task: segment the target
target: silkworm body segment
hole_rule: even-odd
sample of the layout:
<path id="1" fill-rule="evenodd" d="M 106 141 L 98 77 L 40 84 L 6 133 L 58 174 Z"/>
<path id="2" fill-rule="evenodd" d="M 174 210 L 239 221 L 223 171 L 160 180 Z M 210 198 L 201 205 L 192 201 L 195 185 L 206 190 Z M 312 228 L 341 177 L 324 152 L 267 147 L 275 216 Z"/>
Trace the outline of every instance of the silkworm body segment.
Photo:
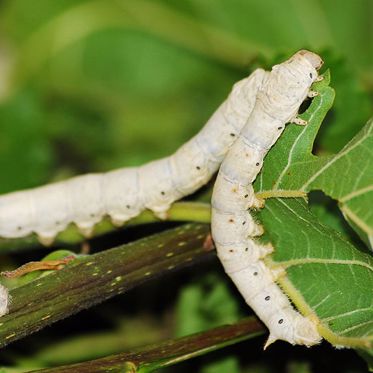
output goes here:
<path id="1" fill-rule="evenodd" d="M 231 278 L 246 301 L 268 328 L 270 333 L 266 346 L 279 338 L 293 344 L 303 344 L 308 346 L 320 342 L 320 336 L 313 322 L 295 310 L 287 297 L 276 283 L 276 274 L 267 267 L 262 259 L 274 249 L 269 246 L 260 245 L 253 237 L 263 234 L 263 228 L 256 223 L 249 213 L 249 209 L 261 207 L 262 202 L 255 197 L 252 185 L 262 166 L 264 157 L 283 132 L 286 123 L 296 118 L 299 107 L 308 95 L 311 85 L 318 77 L 317 71 L 323 62 L 320 57 L 308 51 L 300 51 L 287 61 L 274 67 L 258 91 L 256 103 L 236 142 L 231 147 L 221 165 L 213 193 L 212 202 L 212 235 L 216 245 L 218 255 L 227 273 Z"/>
<path id="2" fill-rule="evenodd" d="M 8 291 L 4 286 L 0 285 L 0 317 L 4 315 L 8 312 L 9 300 L 9 296 Z"/>
<path id="3" fill-rule="evenodd" d="M 267 74 L 264 70 L 258 69 L 248 77 L 236 83 L 226 101 L 221 105 L 199 133 L 177 150 L 172 156 L 151 162 L 139 167 L 125 168 L 101 174 L 90 174 L 76 177 L 69 180 L 40 187 L 29 190 L 10 193 L 0 197 L 0 237 L 9 238 L 23 237 L 35 232 L 43 244 L 51 244 L 58 233 L 62 231 L 71 223 L 75 223 L 85 236 L 91 235 L 94 225 L 102 220 L 104 216 L 109 216 L 115 225 L 120 225 L 147 209 L 151 210 L 160 218 L 166 218 L 166 212 L 173 202 L 193 192 L 206 183 L 217 170 L 226 153 L 237 137 L 251 112 L 255 102 L 257 92 Z"/>

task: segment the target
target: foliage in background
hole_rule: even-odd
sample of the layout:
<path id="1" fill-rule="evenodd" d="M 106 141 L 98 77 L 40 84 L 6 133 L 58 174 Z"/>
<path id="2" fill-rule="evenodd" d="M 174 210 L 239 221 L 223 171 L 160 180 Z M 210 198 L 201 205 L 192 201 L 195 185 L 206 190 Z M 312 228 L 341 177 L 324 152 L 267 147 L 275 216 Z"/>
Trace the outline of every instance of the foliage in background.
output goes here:
<path id="1" fill-rule="evenodd" d="M 315 152 L 326 155 L 339 151 L 361 128 L 372 113 L 373 67 L 373 36 L 370 31 L 373 8 L 371 0 L 343 2 L 336 0 L 286 0 L 282 1 L 208 0 L 57 0 L 3 0 L 0 4 L 0 146 L 1 193 L 32 186 L 89 171 L 104 171 L 112 168 L 138 164 L 170 153 L 197 131 L 226 96 L 233 83 L 259 66 L 267 67 L 301 48 L 308 48 L 321 53 L 332 73 L 333 86 L 338 94 L 333 109 L 317 138 Z M 137 312 L 147 309 L 158 318 L 149 322 L 149 342 L 154 332 L 166 337 L 154 326 L 160 318 L 169 331 L 168 336 L 189 334 L 235 319 L 242 311 L 235 297 L 226 289 L 228 282 L 214 266 L 203 279 L 197 271 L 192 277 L 181 278 L 172 294 L 178 299 L 175 318 L 172 299 L 166 299 L 162 308 L 159 300 L 142 293 L 145 300 L 132 299 L 135 305 L 126 308 L 126 301 L 101 309 L 100 321 L 114 342 L 126 318 L 134 317 L 139 323 L 148 320 Z M 58 357 L 43 360 L 42 356 L 53 356 L 49 344 L 57 335 L 44 332 L 42 341 L 36 337 L 30 340 L 41 347 L 33 355 L 23 356 L 21 344 L 6 350 L 1 356 L 3 362 L 38 366 L 58 364 Z M 263 372 L 272 370 L 265 357 L 257 363 L 230 357 L 208 367 L 206 360 L 194 366 L 194 371 L 209 372 L 241 372 L 244 365 L 247 372 L 260 371 L 254 364 L 260 364 Z M 316 204 L 313 208 L 325 222 L 335 226 L 352 240 L 358 240 L 331 210 L 325 211 L 324 205 Z M 299 362 L 292 362 L 288 351 L 288 362 L 283 363 L 284 371 L 310 371 L 309 365 L 318 355 L 310 351 L 298 357 L 309 362 L 300 367 Z M 3 258 L 1 266 L 26 259 L 8 256 Z M 154 291 L 157 295 L 164 290 L 161 285 L 154 284 Z M 83 338 L 87 330 L 78 330 L 74 338 Z"/>

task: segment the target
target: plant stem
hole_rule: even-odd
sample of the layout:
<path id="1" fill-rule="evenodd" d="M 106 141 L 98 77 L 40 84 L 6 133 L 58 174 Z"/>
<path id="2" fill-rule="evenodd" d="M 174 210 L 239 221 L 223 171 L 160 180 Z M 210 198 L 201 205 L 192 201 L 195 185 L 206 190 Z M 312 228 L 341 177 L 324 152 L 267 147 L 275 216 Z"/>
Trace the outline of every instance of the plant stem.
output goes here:
<path id="1" fill-rule="evenodd" d="M 131 352 L 114 355 L 99 359 L 71 365 L 48 369 L 33 371 L 35 373 L 100 373 L 104 372 L 141 373 L 146 373 L 184 361 L 250 338 L 263 334 L 265 329 L 261 323 L 254 317 L 246 318 L 235 324 L 223 326 L 189 336 L 177 339 L 169 340 L 157 344 L 144 347 Z"/>
<path id="2" fill-rule="evenodd" d="M 96 254 L 80 257 L 70 262 L 62 269 L 18 287 L 10 291 L 11 300 L 10 313 L 0 318 L 0 347 L 41 329 L 48 325 L 124 292 L 154 278 L 194 263 L 208 256 L 212 252 L 203 248 L 203 244 L 209 232 L 209 224 L 187 224 L 180 227 Z"/>

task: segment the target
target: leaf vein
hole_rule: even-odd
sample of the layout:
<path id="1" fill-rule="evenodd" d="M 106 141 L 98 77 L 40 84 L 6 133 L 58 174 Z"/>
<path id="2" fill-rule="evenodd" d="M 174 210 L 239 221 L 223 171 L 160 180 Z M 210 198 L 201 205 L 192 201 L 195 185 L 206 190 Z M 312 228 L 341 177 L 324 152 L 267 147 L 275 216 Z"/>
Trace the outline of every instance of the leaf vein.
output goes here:
<path id="1" fill-rule="evenodd" d="M 344 203 L 360 195 L 368 192 L 373 191 L 373 185 L 369 185 L 365 187 L 360 189 L 355 190 L 352 192 L 344 196 L 339 199 L 340 202 Z"/>
<path id="2" fill-rule="evenodd" d="M 344 334 L 349 333 L 349 332 L 364 326 L 371 324 L 373 324 L 373 320 L 368 320 L 370 321 L 363 322 L 359 324 L 353 326 L 349 328 L 347 328 L 339 332 L 340 334 Z"/>
<path id="3" fill-rule="evenodd" d="M 342 211 L 344 215 L 345 215 L 349 218 L 358 226 L 365 232 L 370 236 L 373 235 L 373 228 L 371 227 L 358 216 L 354 213 L 345 205 L 344 204 L 341 208 Z M 355 209 L 356 212 L 358 212 L 358 209 Z"/>
<path id="4" fill-rule="evenodd" d="M 308 126 L 304 126 L 304 127 L 295 140 L 292 145 L 290 149 L 288 157 L 286 166 L 284 167 L 277 180 L 272 189 L 277 190 L 282 180 L 282 179 L 291 165 L 292 164 L 293 154 L 297 147 L 298 142 L 301 141 L 302 136 L 306 133 L 306 127 Z M 309 119 L 309 123 L 310 122 L 312 121 L 314 116 L 318 110 L 316 108 L 315 110 L 311 115 Z M 322 107 L 323 103 L 323 97 L 324 96 L 320 95 L 320 100 L 319 107 Z"/>
<path id="5" fill-rule="evenodd" d="M 370 129 L 369 129 L 366 134 L 365 134 L 357 141 L 349 146 L 347 146 L 344 150 L 337 154 L 328 162 L 310 177 L 307 182 L 300 187 L 300 191 L 301 190 L 305 191 L 308 186 L 328 168 L 338 160 L 350 152 L 359 145 L 366 140 L 370 133 Z"/>
<path id="6" fill-rule="evenodd" d="M 373 266 L 360 260 L 351 260 L 339 259 L 317 258 L 302 258 L 298 259 L 293 259 L 285 261 L 280 262 L 276 262 L 276 265 L 283 268 L 283 267 L 287 268 L 300 265 L 307 264 L 323 264 L 328 265 L 332 264 L 339 265 L 348 265 L 346 266 L 355 265 L 361 266 L 368 269 L 368 270 L 373 272 Z"/>
<path id="7" fill-rule="evenodd" d="M 327 322 L 331 321 L 348 316 L 354 315 L 355 313 L 364 312 L 368 311 L 373 312 L 373 311 L 372 307 L 367 307 L 363 308 L 355 309 L 354 310 L 347 312 L 339 314 L 326 318 L 325 318 L 321 320 Z"/>

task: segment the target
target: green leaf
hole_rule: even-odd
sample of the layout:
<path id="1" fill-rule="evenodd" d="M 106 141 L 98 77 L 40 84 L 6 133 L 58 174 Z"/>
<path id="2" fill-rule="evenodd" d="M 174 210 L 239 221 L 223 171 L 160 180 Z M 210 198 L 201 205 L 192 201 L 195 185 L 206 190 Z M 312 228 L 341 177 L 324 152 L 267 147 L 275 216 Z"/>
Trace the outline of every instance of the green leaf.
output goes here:
<path id="1" fill-rule="evenodd" d="M 315 87 L 319 92 L 319 96 L 314 99 L 311 106 L 302 117 L 310 122 L 305 128 L 289 126 L 275 148 L 270 153 L 267 159 L 268 163 L 256 184 L 263 194 L 273 196 L 277 194 L 284 196 L 289 195 L 293 192 L 308 192 L 312 190 L 321 190 L 326 194 L 338 201 L 342 212 L 362 239 L 367 243 L 373 239 L 373 215 L 371 207 L 373 203 L 373 169 L 371 165 L 373 157 L 373 120 L 369 121 L 365 127 L 336 155 L 326 156 L 313 156 L 312 151 L 313 143 L 323 119 L 333 102 L 334 92 L 327 84 L 330 78 L 326 77 L 323 82 Z"/>
<path id="2" fill-rule="evenodd" d="M 360 131 L 368 118 L 373 111 L 373 102 L 366 87 L 363 86 L 363 82 L 355 73 L 350 63 L 333 52 L 328 50 L 322 53 L 323 58 L 327 63 L 333 73 L 333 87 L 337 93 L 337 97 L 330 113 L 328 123 L 321 128 L 316 139 L 316 144 L 324 151 L 334 153 L 340 151 L 346 143 Z"/>
<path id="3" fill-rule="evenodd" d="M 268 258 L 267 263 L 271 268 L 282 269 L 286 270 L 286 276 L 280 278 L 279 283 L 301 312 L 314 318 L 317 323 L 320 334 L 334 345 L 370 347 L 373 339 L 373 258 L 369 255 L 359 251 L 334 230 L 320 223 L 309 211 L 305 201 L 298 199 L 272 199 L 267 201 L 266 207 L 259 213 L 265 224 L 267 235 L 275 245 L 276 249 L 271 259 Z"/>
<path id="4" fill-rule="evenodd" d="M 231 323 L 238 320 L 240 315 L 239 310 L 239 306 L 236 299 L 232 294 L 225 281 L 214 273 L 208 273 L 199 280 L 183 287 L 178 300 L 177 319 L 178 324 L 176 334 L 177 336 L 181 336 L 194 333 L 227 323 Z"/>
<path id="5" fill-rule="evenodd" d="M 35 93 L 29 90 L 25 90 L 16 96 L 9 102 L 5 104 L 0 102 L 0 123 L 2 135 L 0 141 L 0 166 L 1 174 L 0 193 L 10 192 L 21 185 L 24 187 L 31 187 L 42 180 L 48 179 L 50 169 L 53 165 L 53 158 L 51 152 L 51 148 L 45 128 L 45 116 L 43 111 L 43 107 L 39 101 L 40 97 Z"/>
<path id="6" fill-rule="evenodd" d="M 223 272 L 220 277 L 215 273 L 209 272 L 197 281 L 183 287 L 179 296 L 177 308 L 177 323 L 176 336 L 182 336 L 214 328 L 220 325 L 229 324 L 238 320 L 240 314 L 237 299 L 228 287 L 228 281 L 223 279 Z M 205 365 L 201 373 L 207 373 L 211 372 L 222 373 L 228 372 L 232 373 L 241 372 L 237 357 L 233 356 L 223 356 L 212 362 L 209 360 Z"/>
<path id="7" fill-rule="evenodd" d="M 266 237 L 274 244 L 275 250 L 274 255 L 265 259 L 270 268 L 283 269 L 285 274 L 277 281 L 302 313 L 310 317 L 315 321 L 322 336 L 336 346 L 359 347 L 363 349 L 371 349 L 373 337 L 373 260 L 371 255 L 361 252 L 336 231 L 320 222 L 310 211 L 304 199 L 291 197 L 299 197 L 306 192 L 317 189 L 338 200 L 343 213 L 352 219 L 361 231 L 368 237 L 372 232 L 373 218 L 371 211 L 373 193 L 372 192 L 372 121 L 335 156 L 316 156 L 312 154 L 313 143 L 319 128 L 333 102 L 334 92 L 329 86 L 329 75 L 326 73 L 325 79 L 314 87 L 319 93 L 302 117 L 310 122 L 306 127 L 289 126 L 266 159 L 263 171 L 255 185 L 261 197 L 290 197 L 288 198 L 274 198 L 267 201 L 264 209 L 259 213 L 267 232 Z"/>

